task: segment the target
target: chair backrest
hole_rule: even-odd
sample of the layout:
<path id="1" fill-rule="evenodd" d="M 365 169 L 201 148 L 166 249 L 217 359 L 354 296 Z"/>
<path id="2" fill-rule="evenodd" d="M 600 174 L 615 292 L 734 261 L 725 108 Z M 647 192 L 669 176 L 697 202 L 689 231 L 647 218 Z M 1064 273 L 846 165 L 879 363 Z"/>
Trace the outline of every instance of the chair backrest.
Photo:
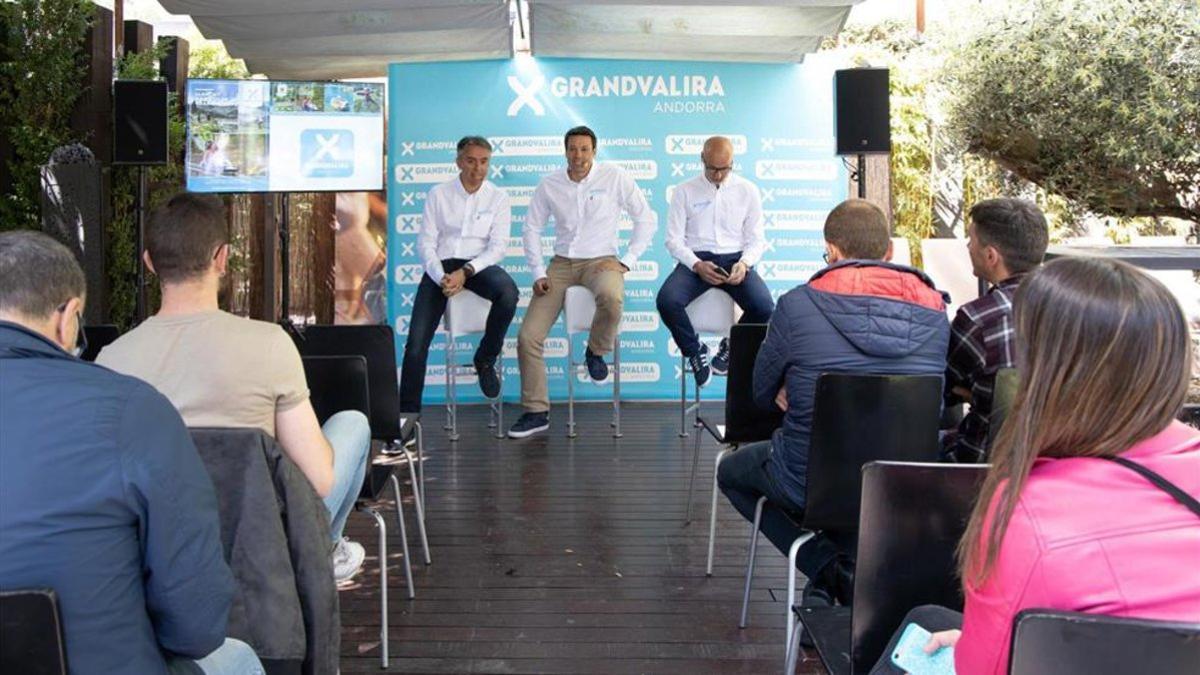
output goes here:
<path id="1" fill-rule="evenodd" d="M 68 675 L 63 628 L 55 592 L 49 589 L 0 590 L 0 672 L 28 675 Z"/>
<path id="2" fill-rule="evenodd" d="M 725 414 L 726 427 L 724 437 L 727 443 L 746 443 L 767 440 L 782 423 L 783 413 L 778 408 L 762 409 L 753 400 L 753 376 L 755 360 L 767 333 L 767 324 L 736 324 L 731 327 L 729 344 L 730 350 L 730 361 L 727 383 Z"/>
<path id="3" fill-rule="evenodd" d="M 443 324 L 448 334 L 459 336 L 484 332 L 488 315 L 491 308 L 491 302 L 472 292 L 465 289 L 449 299 L 444 313 Z"/>
<path id="4" fill-rule="evenodd" d="M 590 290 L 583 286 L 576 285 L 568 287 L 565 296 L 563 318 L 567 333 L 572 334 L 582 332 L 586 332 L 590 330 L 596 308 L 594 296 Z"/>
<path id="5" fill-rule="evenodd" d="M 88 346 L 80 356 L 83 361 L 94 362 L 102 349 L 117 340 L 121 333 L 117 326 L 108 324 L 84 326 L 83 330 Z"/>
<path id="6" fill-rule="evenodd" d="M 851 630 L 851 651 L 852 673 L 869 672 L 909 610 L 922 604 L 935 604 L 961 610 L 963 601 L 955 561 L 955 549 L 963 533 L 987 470 L 987 465 L 872 462 L 862 468 L 862 494 Z"/>
<path id="7" fill-rule="evenodd" d="M 300 330 L 294 337 L 301 356 L 327 356 L 362 355 L 367 361 L 370 410 L 369 418 L 373 439 L 392 441 L 400 438 L 399 395 L 394 334 L 389 325 L 363 325 L 349 326 L 311 325 Z"/>
<path id="8" fill-rule="evenodd" d="M 1018 371 L 1014 368 L 1006 368 L 998 370 L 994 378 L 992 405 L 989 417 L 989 424 L 987 444 L 989 452 L 1002 427 L 1014 400 L 1019 383 Z"/>
<path id="9" fill-rule="evenodd" d="M 1009 667 L 1009 675 L 1141 675 L 1149 673 L 1178 674 L 1200 672 L 1200 623 L 1173 622 L 1028 608 L 1015 616 Z"/>
<path id="10" fill-rule="evenodd" d="M 705 292 L 686 306 L 685 311 L 696 332 L 728 337 L 731 327 L 735 321 L 736 306 L 731 296 L 723 290 L 713 288 Z"/>
<path id="11" fill-rule="evenodd" d="M 370 417 L 369 381 L 366 358 L 361 355 L 343 355 L 339 356 L 304 356 L 302 360 L 310 395 L 310 399 L 319 422 L 323 425 L 332 415 L 345 410 L 357 410 Z"/>
<path id="12" fill-rule="evenodd" d="M 947 312 L 952 316 L 958 307 L 971 301 L 979 296 L 979 283 L 972 271 L 972 265 L 966 246 L 966 240 L 955 238 L 942 238 L 940 239 L 926 239 L 921 242 L 922 257 L 924 270 L 929 277 L 933 279 L 938 289 L 948 292 L 951 298 L 951 303 L 947 305 Z"/>
<path id="13" fill-rule="evenodd" d="M 863 466 L 873 461 L 936 462 L 939 454 L 938 431 L 942 393 L 942 377 L 937 375 L 887 375 L 822 373 L 818 378 L 815 391 L 807 475 L 807 501 L 803 520 L 806 529 L 852 532 L 858 528 Z"/>

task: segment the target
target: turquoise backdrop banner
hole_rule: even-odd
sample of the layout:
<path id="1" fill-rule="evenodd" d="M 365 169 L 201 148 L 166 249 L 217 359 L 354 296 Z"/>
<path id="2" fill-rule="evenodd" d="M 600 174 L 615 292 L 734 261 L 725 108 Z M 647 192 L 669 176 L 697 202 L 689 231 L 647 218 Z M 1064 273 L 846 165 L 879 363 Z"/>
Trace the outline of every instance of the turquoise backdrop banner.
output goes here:
<path id="1" fill-rule="evenodd" d="M 570 127 L 586 123 L 599 137 L 597 161 L 618 163 L 636 180 L 660 219 L 650 248 L 626 278 L 624 317 L 621 332 L 622 400 L 665 400 L 679 397 L 680 355 L 655 309 L 655 294 L 676 263 L 665 250 L 666 214 L 673 186 L 701 173 L 700 148 L 707 137 L 718 134 L 732 138 L 736 149 L 735 169 L 762 191 L 767 250 L 757 269 L 776 298 L 822 267 L 822 226 L 826 212 L 846 197 L 847 173 L 834 151 L 832 95 L 834 63 L 815 55 L 803 65 L 520 58 L 511 60 L 390 65 L 389 74 L 388 167 L 389 239 L 389 316 L 397 333 L 397 362 L 401 363 L 415 291 L 423 273 L 416 247 L 426 192 L 435 184 L 456 177 L 455 145 L 463 135 L 484 135 L 495 145 L 489 179 L 510 193 L 514 219 L 507 255 L 502 265 L 517 282 L 522 297 L 504 349 L 504 394 L 507 402 L 520 400 L 515 336 L 531 295 L 531 276 L 523 255 L 521 231 L 532 192 L 543 175 L 564 168 L 563 133 Z M 545 343 L 551 396 L 556 401 L 566 397 L 567 341 L 560 321 Z M 439 333 L 430 349 L 424 404 L 445 400 L 445 334 Z M 593 386 L 581 372 L 575 394 L 582 399 L 610 399 L 610 385 Z M 483 401 L 473 375 L 458 378 L 459 401 Z M 461 338 L 455 347 L 463 363 L 469 363 L 479 336 Z M 705 398 L 723 399 L 725 379 L 716 377 L 704 391 Z M 632 224 L 623 217 L 620 250 L 625 251 Z M 543 236 L 544 253 L 552 256 L 552 236 Z M 576 339 L 576 358 L 582 360 L 583 339 Z"/>

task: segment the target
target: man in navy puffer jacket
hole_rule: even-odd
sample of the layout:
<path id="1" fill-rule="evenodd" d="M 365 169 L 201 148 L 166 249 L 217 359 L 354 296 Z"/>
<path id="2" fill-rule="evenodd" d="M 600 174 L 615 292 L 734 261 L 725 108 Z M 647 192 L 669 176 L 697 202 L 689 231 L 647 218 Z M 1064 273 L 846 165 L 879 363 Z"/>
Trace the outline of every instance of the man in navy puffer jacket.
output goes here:
<path id="1" fill-rule="evenodd" d="M 807 466 L 816 380 L 821 372 L 942 375 L 945 369 L 949 330 L 944 297 L 928 277 L 914 268 L 883 262 L 892 256 L 888 223 L 881 210 L 865 200 L 849 199 L 838 206 L 826 217 L 824 232 L 829 266 L 781 297 L 754 366 L 754 398 L 760 406 L 777 405 L 786 412 L 782 426 L 775 431 L 771 441 L 746 446 L 729 456 L 719 466 L 718 481 L 723 492 L 742 515 L 751 521 L 758 498 L 765 495 L 770 503 L 795 514 L 802 514 L 806 504 Z M 851 566 L 852 533 L 846 533 L 845 542 L 836 533 L 819 535 L 801 548 L 796 566 L 811 580 L 806 595 L 846 601 L 849 595 L 846 570 Z M 784 553 L 800 533 L 791 519 L 773 508 L 763 514 L 762 532 Z"/>

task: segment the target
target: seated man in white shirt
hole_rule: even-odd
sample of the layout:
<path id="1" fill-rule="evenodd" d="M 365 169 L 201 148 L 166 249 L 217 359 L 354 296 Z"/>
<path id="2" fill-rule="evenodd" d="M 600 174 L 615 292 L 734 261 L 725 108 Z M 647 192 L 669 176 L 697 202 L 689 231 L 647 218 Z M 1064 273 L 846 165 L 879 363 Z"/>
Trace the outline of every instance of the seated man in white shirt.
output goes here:
<path id="1" fill-rule="evenodd" d="M 723 339 L 710 368 L 707 345 L 701 343 L 686 313 L 686 306 L 711 288 L 718 288 L 729 294 L 743 311 L 740 323 L 767 323 L 775 306 L 767 286 L 753 268 L 762 256 L 765 242 L 760 192 L 752 182 L 733 174 L 733 145 L 726 137 L 714 136 L 706 140 L 701 156 L 705 173 L 676 187 L 670 201 L 665 247 L 679 263 L 658 292 L 657 308 L 681 352 L 688 360 L 698 385 L 705 386 L 712 373 L 727 375 L 729 362 L 728 339 Z"/>
<path id="2" fill-rule="evenodd" d="M 511 223 L 511 209 L 507 193 L 487 180 L 492 145 L 480 136 L 466 136 L 458 142 L 456 163 L 460 170 L 459 176 L 431 188 L 427 194 L 418 245 L 420 257 L 425 270 L 414 303 L 401 371 L 400 406 L 402 413 L 419 414 L 421 406 L 429 347 L 449 299 L 466 289 L 492 302 L 484 333 L 473 359 L 481 390 L 487 398 L 500 396 L 500 383 L 495 364 L 503 346 L 503 340 L 514 316 L 519 294 L 514 281 L 498 264 L 505 256 Z"/>
<path id="3" fill-rule="evenodd" d="M 595 163 L 596 137 L 590 128 L 582 126 L 570 129 L 565 136 L 567 169 L 549 174 L 541 180 L 531 200 L 523 232 L 525 254 L 534 279 L 533 298 L 523 320 L 518 339 L 522 402 L 525 412 L 507 434 L 514 439 L 526 437 L 549 428 L 549 400 L 544 353 L 544 340 L 563 307 L 568 286 L 586 286 L 595 296 L 596 310 L 584 357 L 589 374 L 596 382 L 607 378 L 608 368 L 602 357 L 613 349 L 623 309 L 624 276 L 648 247 L 657 224 L 656 216 L 635 181 L 614 164 Z M 555 255 L 547 268 L 542 255 L 541 234 L 550 216 L 554 218 Z M 633 219 L 633 230 L 626 254 L 618 259 L 619 220 L 622 209 Z"/>

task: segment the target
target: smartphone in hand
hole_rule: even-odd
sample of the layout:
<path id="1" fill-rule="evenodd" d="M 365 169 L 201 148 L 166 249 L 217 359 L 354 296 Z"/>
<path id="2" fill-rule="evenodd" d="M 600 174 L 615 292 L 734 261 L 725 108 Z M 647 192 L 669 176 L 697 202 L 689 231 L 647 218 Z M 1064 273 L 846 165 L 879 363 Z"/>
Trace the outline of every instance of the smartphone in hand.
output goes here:
<path id="1" fill-rule="evenodd" d="M 715 266 L 716 271 L 718 275 L 724 278 L 729 278 L 730 272 L 726 269 L 720 266 Z"/>
<path id="2" fill-rule="evenodd" d="M 931 637 L 931 633 L 915 623 L 910 623 L 906 627 L 890 658 L 896 666 L 913 675 L 955 675 L 953 647 L 944 647 L 931 654 L 926 654 L 924 649 Z"/>

